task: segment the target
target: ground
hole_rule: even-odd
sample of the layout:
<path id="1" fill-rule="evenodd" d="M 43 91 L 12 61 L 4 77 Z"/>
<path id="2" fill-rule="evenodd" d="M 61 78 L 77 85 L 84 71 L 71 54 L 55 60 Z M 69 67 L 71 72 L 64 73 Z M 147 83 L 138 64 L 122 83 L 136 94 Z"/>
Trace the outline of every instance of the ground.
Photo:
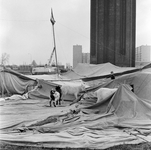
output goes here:
<path id="1" fill-rule="evenodd" d="M 87 148 L 48 148 L 40 147 L 36 148 L 38 147 L 21 146 L 14 146 L 7 144 L 1 143 L 0 146 L 0 150 L 91 150 Z M 121 145 L 120 145 L 112 147 L 105 149 L 106 150 L 151 150 L 151 143 L 142 143 L 140 144 L 132 144 L 134 145 L 130 144 L 126 145 L 127 144 Z"/>

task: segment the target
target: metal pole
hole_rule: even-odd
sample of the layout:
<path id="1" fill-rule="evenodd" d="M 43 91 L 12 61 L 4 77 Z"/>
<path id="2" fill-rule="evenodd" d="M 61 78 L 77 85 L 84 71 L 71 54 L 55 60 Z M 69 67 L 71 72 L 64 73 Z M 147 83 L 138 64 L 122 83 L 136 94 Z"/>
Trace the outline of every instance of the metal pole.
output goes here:
<path id="1" fill-rule="evenodd" d="M 55 52 L 55 56 L 57 69 L 57 74 L 59 74 L 58 65 L 57 58 L 56 45 L 55 38 L 54 25 L 52 23 L 53 32 L 54 42 Z"/>

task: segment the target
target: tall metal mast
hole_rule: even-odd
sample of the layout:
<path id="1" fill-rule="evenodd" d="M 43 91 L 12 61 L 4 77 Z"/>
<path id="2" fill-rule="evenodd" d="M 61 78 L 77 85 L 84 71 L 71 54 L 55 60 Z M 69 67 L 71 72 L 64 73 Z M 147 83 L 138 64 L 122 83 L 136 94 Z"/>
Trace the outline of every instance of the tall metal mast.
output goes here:
<path id="1" fill-rule="evenodd" d="M 54 46 L 55 55 L 56 63 L 57 70 L 57 74 L 59 74 L 58 64 L 57 60 L 57 56 L 56 47 L 55 36 L 54 25 L 56 21 L 54 20 L 52 8 L 51 11 L 51 19 L 50 20 L 52 24 L 53 32 Z"/>

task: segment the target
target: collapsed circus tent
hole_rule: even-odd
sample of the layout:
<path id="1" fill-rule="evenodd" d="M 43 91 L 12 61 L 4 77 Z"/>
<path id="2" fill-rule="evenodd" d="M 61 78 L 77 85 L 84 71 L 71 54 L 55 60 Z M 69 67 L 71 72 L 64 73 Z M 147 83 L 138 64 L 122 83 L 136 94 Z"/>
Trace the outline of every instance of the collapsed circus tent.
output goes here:
<path id="1" fill-rule="evenodd" d="M 0 71 L 0 92 L 1 94 L 5 93 L 12 94 L 21 94 L 25 93 L 26 89 L 27 91 L 28 86 L 30 86 L 34 85 L 36 81 L 30 78 L 28 78 L 28 77 L 14 71 L 10 69 L 4 69 Z"/>
<path id="2" fill-rule="evenodd" d="M 75 79 L 76 77 L 79 81 L 80 80 L 86 81 L 90 79 L 88 78 L 93 78 L 89 80 L 95 80 L 95 78 L 105 78 L 110 76 L 110 71 L 114 71 L 116 73 L 121 73 L 124 71 L 133 72 L 139 70 L 135 68 L 122 67 L 118 67 L 113 65 L 109 63 L 105 63 L 105 64 L 94 65 L 86 64 L 80 64 L 75 68 L 73 76 L 72 75 L 72 71 L 70 71 L 64 74 L 62 74 L 61 79 L 53 79 L 55 78 L 50 75 L 36 76 L 31 76 L 23 75 L 12 70 L 6 68 L 1 71 L 0 72 L 0 79 L 1 83 L 0 86 L 0 90 L 1 94 L 3 93 L 7 93 L 11 95 L 14 94 L 18 94 L 22 95 L 30 91 L 29 94 L 29 98 L 35 99 L 37 98 L 41 99 L 44 98 L 48 99 L 49 98 L 49 94 L 51 89 L 58 85 L 62 86 L 63 81 L 73 82 Z M 39 84 L 41 84 L 43 88 L 37 90 L 33 90 L 37 84 L 41 83 Z M 74 75 L 80 74 L 80 76 L 76 76 Z M 68 99 L 72 97 L 70 95 Z"/>
<path id="3" fill-rule="evenodd" d="M 71 70 L 66 73 L 63 73 L 62 75 L 68 78 L 73 79 L 81 79 L 85 81 L 97 78 L 101 78 L 110 77 L 110 72 L 113 71 L 116 75 L 120 75 L 125 73 L 129 73 L 138 71 L 140 69 L 133 67 L 122 67 L 116 66 L 110 63 L 96 64 L 98 65 L 91 64 L 87 64 L 79 63 L 76 67 L 76 68 Z"/>
<path id="4" fill-rule="evenodd" d="M 116 87 L 122 84 L 127 84 L 132 86 L 133 88 L 133 92 L 139 97 L 145 99 L 151 100 L 151 93 L 150 95 L 151 87 L 151 71 L 149 74 L 148 70 L 146 73 L 145 70 L 142 71 L 134 73 L 121 76 L 117 78 L 113 81 L 107 84 L 106 87 L 111 88 Z"/>
<path id="5" fill-rule="evenodd" d="M 0 133 L 1 131 L 0 141 L 6 142 L 15 145 L 38 146 L 63 148 L 67 147 L 78 148 L 88 148 L 97 149 L 102 148 L 102 149 L 121 144 L 134 144 L 144 142 L 151 142 L 151 97 L 150 93 L 151 85 L 151 73 L 148 67 L 143 69 L 127 68 L 129 69 L 117 67 L 117 70 L 105 67 L 106 70 L 95 69 L 100 73 L 94 75 L 85 73 L 86 74 L 76 76 L 77 79 L 81 79 L 88 82 L 95 81 L 95 86 L 91 86 L 85 90 L 88 92 L 84 94 L 83 98 L 72 105 L 66 105 L 54 108 L 49 107 L 49 101 L 48 101 L 50 89 L 58 85 L 61 85 L 62 80 L 56 81 L 31 78 L 26 76 L 9 72 L 11 75 L 5 77 L 13 77 L 15 82 L 9 87 L 16 85 L 16 80 L 26 81 L 25 87 L 30 83 L 37 83 L 43 87 L 41 89 L 28 91 L 29 97 L 25 100 L 0 101 L 1 117 Z M 110 89 L 117 88 L 115 92 L 105 98 L 101 101 L 97 101 L 93 93 L 102 87 Z M 115 80 L 108 80 L 109 75 L 111 70 L 115 72 L 116 76 Z M 66 76 L 68 73 L 64 76 L 69 79 L 69 82 L 73 82 Z M 132 93 L 130 86 L 134 88 Z M 98 80 L 103 80 L 103 84 Z M 24 92 L 24 87 L 20 94 Z M 75 72 L 79 74 L 81 72 Z M 103 75 L 103 70 L 105 71 Z M 75 76 L 71 76 L 75 78 Z"/>
<path id="6" fill-rule="evenodd" d="M 146 141 L 151 141 L 151 101 L 139 98 L 125 85 L 121 85 L 115 93 L 115 94 L 108 98 L 102 102 L 96 103 L 94 102 L 90 103 L 91 99 L 87 100 L 83 100 L 83 103 L 68 107 L 60 107 L 51 109 L 45 106 L 46 102 L 39 101 L 35 102 L 31 101 L 27 103 L 23 103 L 18 101 L 12 103 L 8 112 L 13 108 L 14 112 L 9 116 L 6 114 L 2 114 L 8 119 L 6 120 L 2 118 L 1 135 L 1 141 L 17 145 L 25 145 L 36 146 L 36 144 L 41 145 L 45 147 L 53 147 L 92 148 L 94 149 L 105 148 L 124 143 L 128 143 L 133 144 L 140 143 Z M 8 107 L 7 105 L 3 104 L 2 111 Z M 16 109 L 20 107 L 18 106 L 27 108 L 26 110 L 20 109 Z M 32 116 L 29 119 L 28 115 Z M 16 120 L 14 123 L 14 119 Z"/>
<path id="7" fill-rule="evenodd" d="M 2 94 L 7 93 L 9 95 L 13 95 L 15 94 L 17 99 L 17 94 L 20 97 L 19 95 L 23 95 L 27 93 L 29 95 L 24 97 L 26 97 L 32 99 L 49 99 L 50 91 L 52 89 L 59 85 L 57 84 L 40 79 L 32 78 L 29 77 L 21 74 L 9 69 L 5 69 L 0 72 L 0 93 Z M 43 87 L 41 88 L 37 88 L 38 85 L 40 85 Z"/>

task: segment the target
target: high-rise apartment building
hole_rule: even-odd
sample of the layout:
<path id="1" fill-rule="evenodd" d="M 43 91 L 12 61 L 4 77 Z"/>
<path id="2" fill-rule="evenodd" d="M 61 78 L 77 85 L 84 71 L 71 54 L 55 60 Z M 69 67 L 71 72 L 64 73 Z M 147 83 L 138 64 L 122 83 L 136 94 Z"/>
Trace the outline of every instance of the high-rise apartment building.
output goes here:
<path id="1" fill-rule="evenodd" d="M 147 45 L 143 45 L 138 47 L 137 46 L 135 53 L 136 51 L 136 54 L 135 59 L 136 57 L 136 62 L 151 62 L 151 46 Z"/>
<path id="2" fill-rule="evenodd" d="M 76 67 L 78 63 L 90 63 L 90 53 L 82 53 L 82 46 L 80 45 L 74 45 L 73 48 L 73 68 L 75 68 Z"/>
<path id="3" fill-rule="evenodd" d="M 90 53 L 82 53 L 82 63 L 90 63 Z"/>
<path id="4" fill-rule="evenodd" d="M 125 66 L 130 67 L 128 66 L 134 67 L 135 65 L 135 42 L 136 10 L 136 0 L 91 0 L 91 22 L 90 29 L 91 27 L 90 35 L 91 39 L 90 44 L 90 63 L 93 64 L 97 64 L 109 62 L 118 66 Z"/>
<path id="5" fill-rule="evenodd" d="M 75 68 L 76 67 L 78 63 L 82 63 L 82 46 L 80 45 L 74 45 L 73 48 L 73 68 Z"/>

